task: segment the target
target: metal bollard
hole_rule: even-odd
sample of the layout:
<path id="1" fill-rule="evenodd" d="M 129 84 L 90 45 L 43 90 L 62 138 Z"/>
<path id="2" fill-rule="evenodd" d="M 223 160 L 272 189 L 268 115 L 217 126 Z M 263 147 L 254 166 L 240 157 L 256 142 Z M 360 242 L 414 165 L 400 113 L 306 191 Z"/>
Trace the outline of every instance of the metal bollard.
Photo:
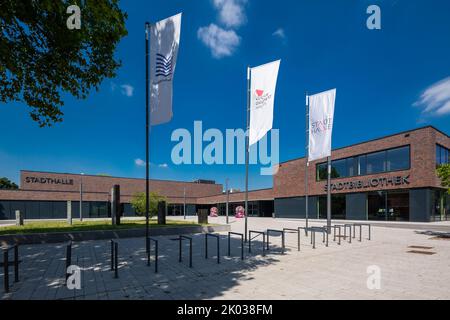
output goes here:
<path id="1" fill-rule="evenodd" d="M 119 277 L 118 274 L 118 243 L 115 243 L 114 257 L 115 263 L 115 278 L 117 279 Z"/>
<path id="2" fill-rule="evenodd" d="M 18 283 L 19 281 L 19 249 L 18 245 L 15 245 L 14 250 L 14 264 L 15 278 L 15 282 Z"/>
<path id="3" fill-rule="evenodd" d="M 8 265 L 9 267 L 8 251 L 4 249 L 3 254 L 4 260 L 3 258 L 4 266 L 4 289 L 5 293 L 9 293 L 9 270 Z"/>

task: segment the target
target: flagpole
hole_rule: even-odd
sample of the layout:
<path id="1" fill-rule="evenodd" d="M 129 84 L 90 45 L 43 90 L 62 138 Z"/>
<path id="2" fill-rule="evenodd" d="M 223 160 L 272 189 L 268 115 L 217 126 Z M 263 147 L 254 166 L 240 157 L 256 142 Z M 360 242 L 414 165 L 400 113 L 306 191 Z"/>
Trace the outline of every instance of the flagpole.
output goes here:
<path id="1" fill-rule="evenodd" d="M 305 210 L 306 224 L 306 228 L 308 228 L 309 224 L 309 196 L 308 177 L 309 161 L 308 156 L 309 158 L 309 97 L 308 92 L 305 93 L 306 97 L 306 127 L 305 134 L 306 132 L 305 143 L 305 151 L 306 149 L 305 158 L 305 165 L 306 163 L 305 170 Z M 306 230 L 306 234 L 308 233 Z"/>
<path id="2" fill-rule="evenodd" d="M 145 23 L 146 35 L 146 41 L 145 45 L 146 55 L 145 53 L 146 59 L 146 210 L 146 251 L 147 255 L 150 251 L 149 244 L 149 204 L 150 200 L 149 193 L 150 185 L 149 187 L 150 169 L 150 150 L 149 146 L 150 140 L 150 95 L 149 91 L 150 89 L 150 84 L 149 73 L 150 71 L 149 58 L 150 32 L 151 24 L 148 22 Z"/>
<path id="3" fill-rule="evenodd" d="M 328 174 L 327 179 L 327 232 L 330 233 L 331 233 L 331 156 L 327 158 L 327 170 Z"/>
<path id="4" fill-rule="evenodd" d="M 250 131 L 249 133 L 250 121 L 250 99 L 251 83 L 251 79 L 250 75 L 251 73 L 251 69 L 249 66 L 247 69 L 247 118 L 246 141 L 245 145 L 246 149 L 246 156 L 245 160 L 246 164 L 245 191 L 245 242 L 249 241 L 248 240 L 248 203 L 248 195 L 249 173 L 249 137 Z"/>

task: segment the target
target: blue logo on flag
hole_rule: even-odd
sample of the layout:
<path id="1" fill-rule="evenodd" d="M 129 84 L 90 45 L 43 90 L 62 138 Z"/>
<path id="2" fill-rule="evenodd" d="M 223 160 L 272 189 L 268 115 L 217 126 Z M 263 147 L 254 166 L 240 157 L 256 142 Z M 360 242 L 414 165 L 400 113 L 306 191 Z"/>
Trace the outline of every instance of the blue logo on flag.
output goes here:
<path id="1" fill-rule="evenodd" d="M 167 57 L 161 54 L 157 54 L 156 59 L 156 65 L 155 76 L 158 77 L 169 77 L 172 75 L 173 71 L 173 52 L 167 56 Z"/>

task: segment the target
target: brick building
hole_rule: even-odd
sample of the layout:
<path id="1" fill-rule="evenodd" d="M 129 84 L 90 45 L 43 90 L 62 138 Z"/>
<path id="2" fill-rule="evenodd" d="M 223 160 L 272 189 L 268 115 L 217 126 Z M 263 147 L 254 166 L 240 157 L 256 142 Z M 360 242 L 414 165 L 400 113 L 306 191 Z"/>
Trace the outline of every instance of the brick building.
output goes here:
<path id="1" fill-rule="evenodd" d="M 334 150 L 332 154 L 332 219 L 407 221 L 435 221 L 450 218 L 450 199 L 435 173 L 438 164 L 449 163 L 450 137 L 433 127 L 425 127 Z M 21 171 L 20 189 L 15 191 L 0 190 L 0 219 L 13 219 L 15 210 L 23 210 L 27 219 L 54 219 L 67 217 L 67 201 L 71 201 L 75 218 L 79 210 L 81 195 L 84 217 L 106 217 L 110 215 L 110 190 L 115 185 L 121 185 L 121 200 L 124 204 L 124 216 L 135 215 L 130 203 L 133 194 L 145 191 L 145 180 L 97 176 Z M 305 218 L 305 177 L 306 159 L 302 158 L 282 163 L 273 181 L 273 189 L 256 190 L 249 193 L 249 214 L 253 216 L 270 217 Z M 184 182 L 151 180 L 150 189 L 164 195 L 169 201 L 169 215 L 182 215 L 186 203 L 186 215 L 193 215 L 200 209 L 208 209 L 217 205 L 220 214 L 225 214 L 226 196 L 223 192 L 223 186 L 210 181 Z M 326 163 L 319 161 L 308 164 L 308 185 L 309 218 L 314 219 L 326 218 Z M 229 194 L 230 211 L 232 215 L 237 206 L 244 205 L 245 193 L 238 192 Z"/>

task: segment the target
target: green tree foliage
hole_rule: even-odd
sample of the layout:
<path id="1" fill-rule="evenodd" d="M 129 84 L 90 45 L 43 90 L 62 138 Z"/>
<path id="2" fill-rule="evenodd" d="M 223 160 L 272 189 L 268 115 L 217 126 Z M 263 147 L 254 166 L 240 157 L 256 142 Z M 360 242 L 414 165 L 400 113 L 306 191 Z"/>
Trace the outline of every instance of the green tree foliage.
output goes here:
<path id="1" fill-rule="evenodd" d="M 4 103 L 13 101 L 24 102 L 31 108 L 29 116 L 42 127 L 49 126 L 62 121 L 63 114 L 61 107 L 65 104 L 61 96 L 69 94 L 79 99 L 85 99 L 92 89 L 98 90 L 103 79 L 114 77 L 121 63 L 114 58 L 114 53 L 119 42 L 127 33 L 125 26 L 126 14 L 119 9 L 118 0 L 10 0 L 0 0 L 0 102 Z M 67 21 L 71 15 L 66 12 L 68 7 L 76 3 L 81 8 L 81 29 L 68 30 Z"/>
<path id="2" fill-rule="evenodd" d="M 143 191 L 142 193 L 136 193 L 132 198 L 131 203 L 134 210 L 136 211 L 137 215 L 143 216 L 146 212 L 146 195 Z M 150 192 L 150 201 L 149 205 L 150 209 L 149 211 L 150 217 L 157 215 L 158 211 L 158 203 L 163 201 L 167 202 L 166 197 L 162 196 L 156 192 Z"/>
<path id="3" fill-rule="evenodd" d="M 444 164 L 440 166 L 439 166 L 437 170 L 437 174 L 441 180 L 442 182 L 442 186 L 448 188 L 448 192 L 450 195 L 450 164 Z"/>
<path id="4" fill-rule="evenodd" d="M 0 178 L 0 189 L 15 190 L 19 189 L 18 188 L 18 185 L 8 179 L 9 178 L 4 177 L 2 178 Z"/>

